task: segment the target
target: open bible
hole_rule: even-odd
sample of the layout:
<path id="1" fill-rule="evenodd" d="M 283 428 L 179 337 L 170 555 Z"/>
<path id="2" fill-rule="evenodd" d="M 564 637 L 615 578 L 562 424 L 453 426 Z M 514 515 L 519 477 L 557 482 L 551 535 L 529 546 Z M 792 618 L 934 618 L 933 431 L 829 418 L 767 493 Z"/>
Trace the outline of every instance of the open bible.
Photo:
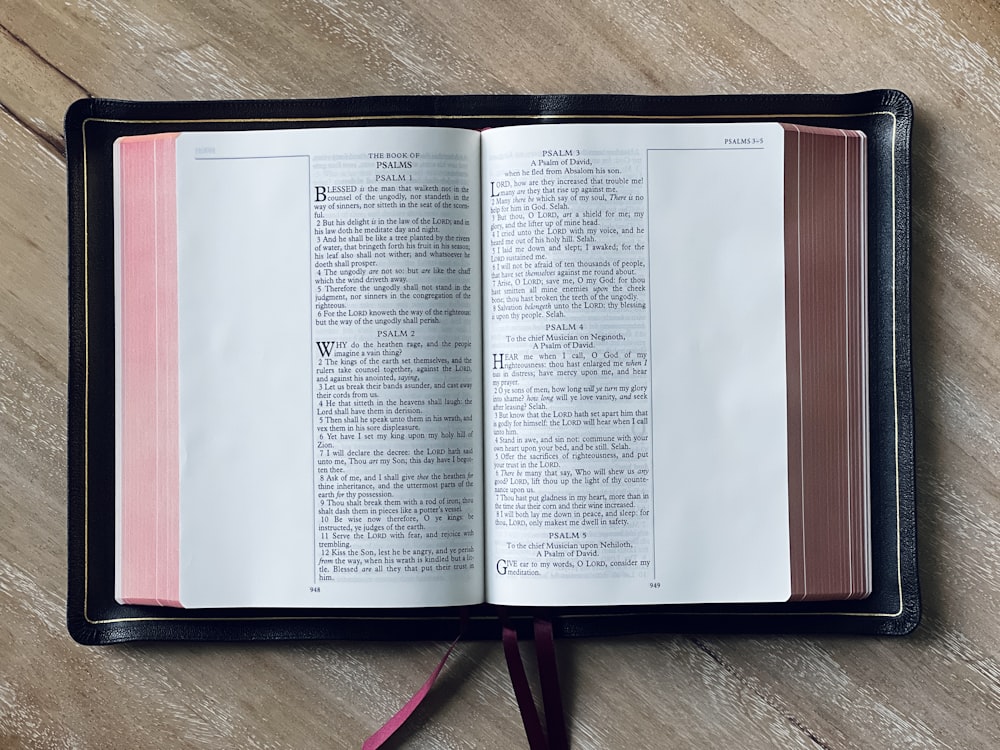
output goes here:
<path id="1" fill-rule="evenodd" d="M 68 632 L 82 644 L 133 640 L 448 639 L 501 637 L 501 618 L 525 636 L 541 611 L 558 637 L 681 631 L 907 634 L 919 621 L 910 327 L 910 101 L 896 90 L 824 95 L 658 96 L 453 96 L 210 102 L 80 100 L 65 117 L 69 219 Z M 821 149 L 809 144 L 814 126 L 865 136 L 820 137 L 815 143 L 848 141 L 865 152 L 824 182 Z M 769 144 L 696 142 L 714 131 L 708 125 L 764 127 Z M 845 252 L 859 253 L 858 271 L 834 253 L 805 250 L 843 239 Z M 767 156 L 761 167 L 724 171 L 726 161 Z M 216 588 L 198 592 L 187 584 L 215 579 Z M 695 128 L 660 131 L 647 125 L 684 124 Z M 867 247 L 846 249 L 857 231 Z"/>
<path id="2" fill-rule="evenodd" d="M 694 124 L 538 124 L 480 130 L 445 127 L 377 127 L 165 133 L 119 138 L 114 144 L 115 286 L 115 598 L 122 603 L 185 607 L 402 608 L 494 603 L 529 607 L 771 602 L 865 598 L 872 590 L 866 143 L 862 131 L 772 122 Z"/>

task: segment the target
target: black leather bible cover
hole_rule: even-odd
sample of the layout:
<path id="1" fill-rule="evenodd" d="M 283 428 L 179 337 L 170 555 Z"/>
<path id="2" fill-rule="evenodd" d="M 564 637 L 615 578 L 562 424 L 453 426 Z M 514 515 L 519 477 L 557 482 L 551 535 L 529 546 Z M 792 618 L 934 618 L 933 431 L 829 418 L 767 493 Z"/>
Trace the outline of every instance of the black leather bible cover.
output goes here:
<path id="1" fill-rule="evenodd" d="M 186 610 L 117 604 L 114 599 L 114 349 L 112 144 L 119 136 L 175 131 L 402 125 L 480 128 L 543 122 L 640 122 L 775 121 L 863 130 L 868 137 L 870 367 L 873 594 L 863 601 L 748 605 L 652 606 L 560 609 L 551 613 L 557 636 L 585 636 L 684 631 L 689 632 L 906 634 L 918 625 L 920 613 L 914 514 L 914 451 L 910 323 L 910 140 L 913 112 L 909 99 L 899 91 L 882 90 L 842 95 L 750 95 L 678 97 L 606 95 L 386 97 L 285 101 L 141 102 L 87 99 L 70 106 L 65 123 L 68 164 L 70 349 L 68 423 L 68 629 L 81 644 L 102 644 L 134 640 L 439 639 L 455 637 L 462 612 L 452 609 L 360 610 Z M 500 626 L 494 606 L 472 607 L 465 635 L 472 638 L 499 638 Z M 513 611 L 513 622 L 529 625 L 531 612 Z"/>

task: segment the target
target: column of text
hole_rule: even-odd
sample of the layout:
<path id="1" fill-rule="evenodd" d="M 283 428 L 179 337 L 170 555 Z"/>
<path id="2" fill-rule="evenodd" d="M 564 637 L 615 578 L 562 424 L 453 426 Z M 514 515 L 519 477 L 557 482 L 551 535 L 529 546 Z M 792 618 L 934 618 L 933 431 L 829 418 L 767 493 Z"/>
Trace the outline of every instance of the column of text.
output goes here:
<path id="1" fill-rule="evenodd" d="M 489 371 L 493 503 L 491 563 L 502 576 L 651 576 L 652 549 L 648 343 L 649 339 L 646 223 L 647 208 L 643 153 L 577 148 L 528 150 L 505 154 L 488 165 L 488 195 L 484 209 L 490 248 L 485 269 L 489 289 L 487 366 Z"/>
<path id="2" fill-rule="evenodd" d="M 386 578 L 400 575 L 437 578 L 476 568 L 473 542 L 477 534 L 479 471 L 474 443 L 479 409 L 475 342 L 479 324 L 474 253 L 476 224 L 467 157 L 449 154 L 408 152 L 364 152 L 312 157 L 313 252 L 314 420 L 317 581 Z"/>

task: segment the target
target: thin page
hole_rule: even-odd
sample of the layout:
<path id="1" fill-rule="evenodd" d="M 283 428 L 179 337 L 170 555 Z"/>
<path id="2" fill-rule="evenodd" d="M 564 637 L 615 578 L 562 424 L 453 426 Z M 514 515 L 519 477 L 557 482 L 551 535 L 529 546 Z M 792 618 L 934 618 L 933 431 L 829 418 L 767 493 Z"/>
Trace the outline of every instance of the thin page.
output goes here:
<path id="1" fill-rule="evenodd" d="M 428 128 L 339 129 L 185 134 L 178 141 L 179 430 L 182 560 L 181 587 L 184 606 L 403 607 L 465 604 L 481 600 L 481 448 L 478 133 Z"/>
<path id="2" fill-rule="evenodd" d="M 550 125 L 491 130 L 483 138 L 484 296 L 487 440 L 487 595 L 491 602 L 527 605 L 782 601 L 789 597 L 788 488 L 782 196 L 782 131 L 778 125 Z"/>

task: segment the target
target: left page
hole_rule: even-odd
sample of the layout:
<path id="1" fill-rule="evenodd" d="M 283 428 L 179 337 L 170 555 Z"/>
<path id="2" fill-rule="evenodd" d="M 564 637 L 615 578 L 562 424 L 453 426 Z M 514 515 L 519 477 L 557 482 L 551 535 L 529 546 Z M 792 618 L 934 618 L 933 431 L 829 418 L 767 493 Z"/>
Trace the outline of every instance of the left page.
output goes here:
<path id="1" fill-rule="evenodd" d="M 480 541 L 482 502 L 478 132 L 438 128 L 361 128 L 180 134 L 176 139 L 176 307 L 156 304 L 176 316 L 176 402 L 154 405 L 158 421 L 176 421 L 179 534 L 179 600 L 184 607 L 407 607 L 469 604 L 483 600 Z M 127 331 L 131 317 L 123 310 L 118 322 Z"/>

